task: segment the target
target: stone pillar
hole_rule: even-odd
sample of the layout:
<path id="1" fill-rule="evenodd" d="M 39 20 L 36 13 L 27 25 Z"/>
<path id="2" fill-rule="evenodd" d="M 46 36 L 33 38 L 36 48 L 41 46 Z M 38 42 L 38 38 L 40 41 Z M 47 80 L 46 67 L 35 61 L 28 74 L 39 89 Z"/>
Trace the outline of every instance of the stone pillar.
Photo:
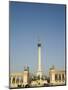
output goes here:
<path id="1" fill-rule="evenodd" d="M 41 66 L 41 43 L 38 43 L 38 69 L 37 76 L 40 76 L 40 79 L 42 77 L 42 73 Z"/>

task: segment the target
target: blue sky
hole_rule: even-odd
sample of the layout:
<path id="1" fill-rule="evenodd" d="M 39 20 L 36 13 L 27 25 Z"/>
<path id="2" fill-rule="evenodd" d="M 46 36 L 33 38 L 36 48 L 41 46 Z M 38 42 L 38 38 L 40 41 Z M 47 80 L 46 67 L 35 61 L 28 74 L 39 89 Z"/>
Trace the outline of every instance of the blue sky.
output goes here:
<path id="1" fill-rule="evenodd" d="M 37 55 L 38 51 L 37 44 L 39 39 L 42 44 L 42 48 L 41 46 L 42 52 L 42 67 L 44 72 L 47 72 L 52 65 L 54 65 L 59 69 L 65 69 L 65 7 L 64 5 L 50 4 L 44 4 L 32 3 L 14 2 L 10 2 L 10 71 L 13 72 L 22 72 L 25 65 L 28 65 L 30 69 L 31 72 L 37 71 L 37 61 L 38 56 Z"/>

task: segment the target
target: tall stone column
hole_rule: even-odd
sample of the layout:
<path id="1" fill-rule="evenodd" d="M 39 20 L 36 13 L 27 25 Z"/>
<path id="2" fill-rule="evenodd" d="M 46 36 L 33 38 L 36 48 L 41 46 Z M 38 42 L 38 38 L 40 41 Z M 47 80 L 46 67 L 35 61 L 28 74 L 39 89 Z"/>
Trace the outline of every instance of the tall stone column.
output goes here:
<path id="1" fill-rule="evenodd" d="M 41 43 L 38 43 L 38 69 L 37 76 L 40 76 L 40 79 L 42 75 L 41 62 Z"/>
<path id="2" fill-rule="evenodd" d="M 41 71 L 41 44 L 38 44 L 38 71 Z"/>

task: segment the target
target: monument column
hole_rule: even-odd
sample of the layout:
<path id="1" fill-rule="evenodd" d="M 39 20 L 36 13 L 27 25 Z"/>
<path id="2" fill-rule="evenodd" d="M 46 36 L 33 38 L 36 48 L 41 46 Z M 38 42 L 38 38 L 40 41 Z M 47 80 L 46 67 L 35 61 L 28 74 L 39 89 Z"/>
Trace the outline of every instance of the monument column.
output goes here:
<path id="1" fill-rule="evenodd" d="M 41 44 L 38 44 L 38 71 L 41 71 Z"/>
<path id="2" fill-rule="evenodd" d="M 40 76 L 40 79 L 42 75 L 41 64 L 41 43 L 38 43 L 38 69 L 37 76 Z"/>

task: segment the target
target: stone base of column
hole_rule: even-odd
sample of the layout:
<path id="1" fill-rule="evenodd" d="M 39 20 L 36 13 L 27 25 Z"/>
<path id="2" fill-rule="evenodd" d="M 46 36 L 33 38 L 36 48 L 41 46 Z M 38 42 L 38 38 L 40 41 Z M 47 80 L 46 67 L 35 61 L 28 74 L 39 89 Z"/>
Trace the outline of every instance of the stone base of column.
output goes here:
<path id="1" fill-rule="evenodd" d="M 42 76 L 42 71 L 38 71 L 37 74 L 37 78 L 38 76 L 41 80 Z"/>

